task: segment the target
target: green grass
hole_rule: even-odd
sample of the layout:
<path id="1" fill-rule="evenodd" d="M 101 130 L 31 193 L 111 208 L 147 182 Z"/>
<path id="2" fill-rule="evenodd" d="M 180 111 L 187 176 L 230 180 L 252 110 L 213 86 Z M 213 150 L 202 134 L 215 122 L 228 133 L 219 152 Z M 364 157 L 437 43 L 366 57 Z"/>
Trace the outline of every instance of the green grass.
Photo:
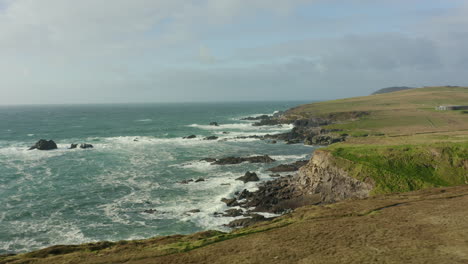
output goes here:
<path id="1" fill-rule="evenodd" d="M 372 194 L 376 194 L 413 191 L 430 187 L 453 186 L 467 183 L 468 172 L 465 166 L 468 161 L 468 142 L 461 143 L 443 143 L 408 145 L 382 146 L 376 145 L 358 145 L 354 146 L 344 144 L 331 146 L 327 148 L 337 160 L 337 165 L 349 173 L 349 175 L 362 181 L 371 179 L 375 184 Z"/>
<path id="2" fill-rule="evenodd" d="M 327 127 L 346 130 L 358 130 L 372 132 L 377 132 L 387 134 L 406 134 L 426 132 L 436 130 L 440 131 L 468 129 L 468 115 L 464 114 L 462 110 L 456 111 L 438 111 L 434 108 L 439 105 L 463 105 L 468 104 L 468 88 L 464 87 L 428 87 L 401 91 L 392 93 L 336 100 L 303 105 L 287 111 L 287 118 L 296 119 L 315 117 L 321 117 L 333 120 L 336 123 Z"/>

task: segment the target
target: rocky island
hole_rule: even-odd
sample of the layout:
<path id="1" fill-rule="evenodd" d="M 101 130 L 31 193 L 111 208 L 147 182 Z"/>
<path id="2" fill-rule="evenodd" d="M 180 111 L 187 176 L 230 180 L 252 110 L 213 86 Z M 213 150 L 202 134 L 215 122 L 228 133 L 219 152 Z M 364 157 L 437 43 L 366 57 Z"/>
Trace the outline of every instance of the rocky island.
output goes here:
<path id="1" fill-rule="evenodd" d="M 281 134 L 264 136 L 263 139 L 325 146 L 315 151 L 310 161 L 271 167 L 271 172 L 284 172 L 288 174 L 260 184 L 255 193 L 245 190 L 226 200 L 230 204 L 250 209 L 250 217 L 232 223 L 231 227 L 246 226 L 229 232 L 207 231 L 189 235 L 177 235 L 130 241 L 88 243 L 80 245 L 60 245 L 24 254 L 0 256 L 0 263 L 258 263 L 341 263 L 352 259 L 354 263 L 372 262 L 379 263 L 468 263 L 468 227 L 466 206 L 468 197 L 468 114 L 462 110 L 438 111 L 433 108 L 438 105 L 460 105 L 468 103 L 468 87 L 425 87 L 381 94 L 302 105 L 275 116 L 264 116 L 253 120 L 255 125 L 294 124 L 292 131 Z M 244 162 L 270 162 L 272 158 L 265 156 L 251 157 L 232 157 L 206 160 L 214 165 L 233 164 Z M 282 213 L 282 216 L 269 220 L 255 212 Z M 249 172 L 238 180 L 256 180 L 256 173 Z M 234 208 L 227 213 L 239 216 L 239 211 Z"/>

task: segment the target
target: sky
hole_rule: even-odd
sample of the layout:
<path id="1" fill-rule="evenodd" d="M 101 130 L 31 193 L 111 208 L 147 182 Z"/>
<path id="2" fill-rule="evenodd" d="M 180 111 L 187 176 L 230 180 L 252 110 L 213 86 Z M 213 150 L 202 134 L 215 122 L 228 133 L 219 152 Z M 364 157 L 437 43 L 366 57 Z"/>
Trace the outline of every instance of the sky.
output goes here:
<path id="1" fill-rule="evenodd" d="M 285 1 L 257 0 L 5 0 L 0 0 L 0 104 L 61 104 L 163 102 L 196 102 L 306 100 L 322 100 L 367 95 L 378 89 L 391 86 L 403 86 L 468 85 L 468 0 L 291 0 Z"/>

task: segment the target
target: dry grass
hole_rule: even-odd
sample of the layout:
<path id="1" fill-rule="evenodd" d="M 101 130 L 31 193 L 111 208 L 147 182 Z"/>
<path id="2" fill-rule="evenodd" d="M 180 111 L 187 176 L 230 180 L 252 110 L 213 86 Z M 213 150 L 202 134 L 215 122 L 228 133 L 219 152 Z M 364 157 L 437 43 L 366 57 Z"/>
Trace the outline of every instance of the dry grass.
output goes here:
<path id="1" fill-rule="evenodd" d="M 468 186 L 434 189 L 408 193 L 379 196 L 361 200 L 350 200 L 326 206 L 310 206 L 301 208 L 289 215 L 282 217 L 274 223 L 265 223 L 248 230 L 258 230 L 245 236 L 233 236 L 226 240 L 193 249 L 183 250 L 166 255 L 161 253 L 161 249 L 175 241 L 197 241 L 196 237 L 185 236 L 153 239 L 141 241 L 139 245 L 129 243 L 127 247 L 120 245 L 114 245 L 108 248 L 93 251 L 87 250 L 43 258 L 34 258 L 25 255 L 3 259 L 0 263 L 137 263 L 141 264 L 152 263 L 319 263 L 468 263 L 468 212 L 465 207 L 468 202 Z M 201 235 L 198 240 L 220 235 L 213 233 Z M 289 225 L 278 225 L 283 221 Z"/>

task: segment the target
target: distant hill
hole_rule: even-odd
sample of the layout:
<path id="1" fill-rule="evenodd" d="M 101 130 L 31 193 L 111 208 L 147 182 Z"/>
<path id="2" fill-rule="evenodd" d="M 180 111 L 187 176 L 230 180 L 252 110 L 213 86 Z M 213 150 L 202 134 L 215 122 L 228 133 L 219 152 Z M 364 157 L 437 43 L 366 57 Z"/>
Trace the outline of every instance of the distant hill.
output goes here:
<path id="1" fill-rule="evenodd" d="M 371 94 L 373 95 L 377 94 L 381 94 L 393 92 L 404 90 L 413 89 L 413 87 L 399 86 L 394 86 L 396 87 L 391 87 L 383 88 Z"/>

